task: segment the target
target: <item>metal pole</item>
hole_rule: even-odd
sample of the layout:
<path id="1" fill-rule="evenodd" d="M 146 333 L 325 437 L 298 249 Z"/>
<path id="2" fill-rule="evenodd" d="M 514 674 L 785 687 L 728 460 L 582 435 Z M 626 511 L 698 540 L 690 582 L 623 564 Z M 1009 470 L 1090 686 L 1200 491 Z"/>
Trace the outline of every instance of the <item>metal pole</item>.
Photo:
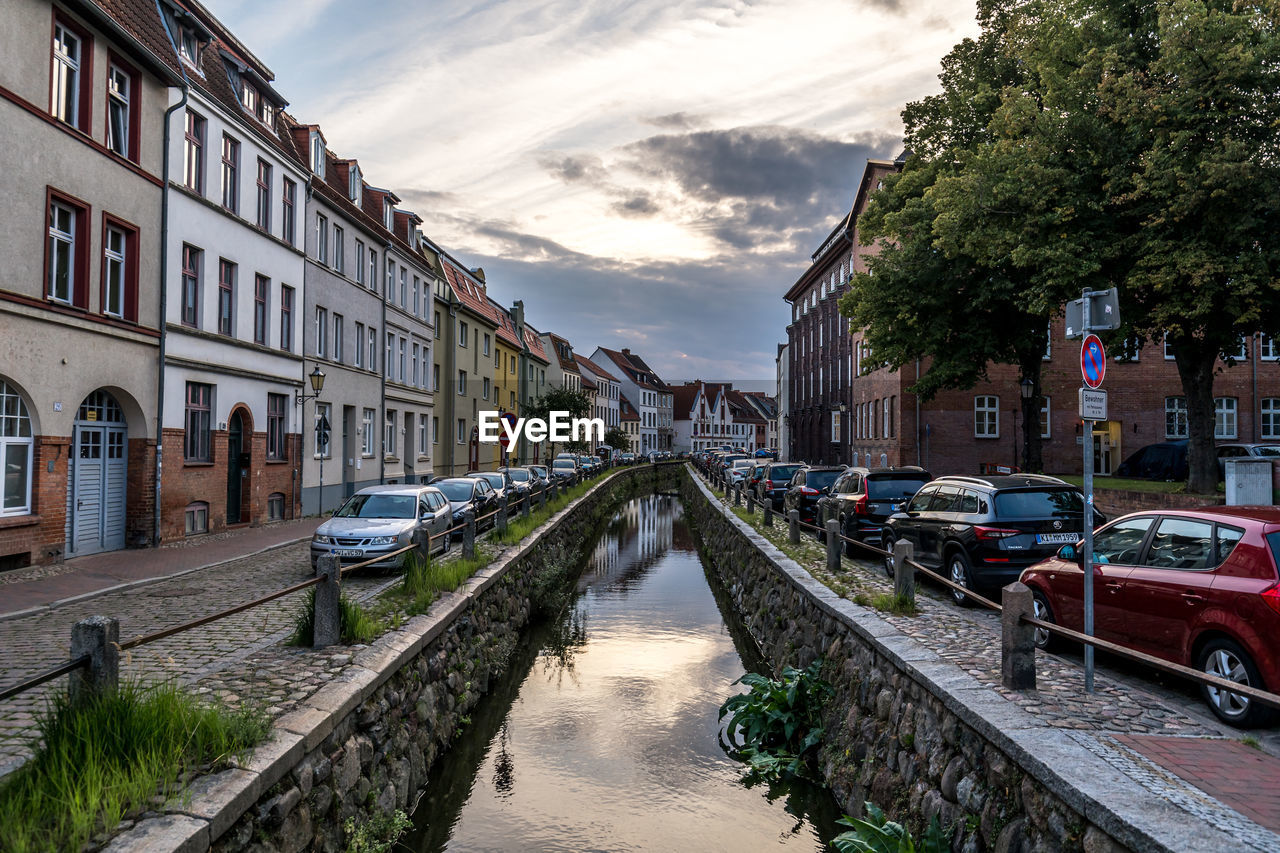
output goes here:
<path id="1" fill-rule="evenodd" d="M 1083 553 L 1082 557 L 1084 634 L 1092 637 L 1094 632 L 1093 545 L 1093 447 L 1092 441 L 1093 422 L 1082 419 L 1083 447 Z M 1094 692 L 1094 647 L 1087 643 L 1084 647 L 1085 679 L 1085 689 L 1088 694 Z M 1089 292 L 1086 288 L 1083 292 L 1082 321 L 1083 333 L 1086 337 L 1091 330 L 1090 301 Z"/>

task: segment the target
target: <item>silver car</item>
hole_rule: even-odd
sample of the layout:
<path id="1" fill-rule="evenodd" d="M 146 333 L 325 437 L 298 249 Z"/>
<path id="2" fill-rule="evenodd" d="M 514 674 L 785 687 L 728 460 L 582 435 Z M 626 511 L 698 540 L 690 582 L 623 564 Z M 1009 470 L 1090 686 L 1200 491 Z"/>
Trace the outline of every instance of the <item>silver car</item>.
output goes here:
<path id="1" fill-rule="evenodd" d="M 333 553 L 342 565 L 350 565 L 392 553 L 412 543 L 414 531 L 420 528 L 433 535 L 432 550 L 447 551 L 448 537 L 439 535 L 449 529 L 451 518 L 449 501 L 437 487 L 425 485 L 378 485 L 362 489 L 350 498 L 316 530 L 311 542 L 311 561 L 313 570 L 321 554 Z M 398 568 L 404 563 L 403 554 L 378 560 L 371 567 Z"/>

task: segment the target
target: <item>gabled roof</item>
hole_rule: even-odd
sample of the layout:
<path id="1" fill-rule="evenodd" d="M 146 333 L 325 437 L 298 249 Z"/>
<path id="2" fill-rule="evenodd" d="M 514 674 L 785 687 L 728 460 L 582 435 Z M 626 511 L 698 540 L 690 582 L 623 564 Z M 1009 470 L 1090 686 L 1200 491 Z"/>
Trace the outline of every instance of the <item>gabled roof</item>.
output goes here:
<path id="1" fill-rule="evenodd" d="M 749 402 L 745 398 L 742 392 L 729 388 L 726 393 L 729 403 L 735 410 L 735 420 L 764 423 L 764 419 L 759 411 Z"/>
<path id="2" fill-rule="evenodd" d="M 129 54 L 130 58 L 146 66 L 148 71 L 161 76 L 173 86 L 181 83 L 179 63 L 157 11 L 154 0 L 98 0 L 96 10 L 93 3 L 75 8 L 90 20 L 94 20 L 95 14 L 100 14 L 123 30 L 124 34 L 134 39 L 132 44 L 123 39 L 113 39 L 113 46 Z"/>
<path id="3" fill-rule="evenodd" d="M 544 333 L 546 337 L 550 339 L 555 356 L 562 370 L 569 373 L 580 374 L 572 352 L 572 346 L 566 339 L 553 333 Z M 566 358 L 565 352 L 569 353 Z"/>
<path id="4" fill-rule="evenodd" d="M 651 381 L 654 377 L 647 371 L 647 367 L 637 366 L 632 359 L 628 350 L 616 351 L 603 347 L 598 348 L 617 366 L 628 380 L 645 389 L 655 391 L 664 390 L 666 386 L 660 386 Z"/>
<path id="5" fill-rule="evenodd" d="M 598 377 L 615 382 L 619 381 L 617 377 L 606 371 L 593 361 L 583 356 L 575 354 L 575 358 L 580 368 L 585 367 Z"/>
<path id="6" fill-rule="evenodd" d="M 619 408 L 621 421 L 640 421 L 640 417 L 638 412 L 625 395 L 620 395 Z"/>
<path id="7" fill-rule="evenodd" d="M 599 387 L 592 377 L 590 373 L 584 372 L 580 372 L 581 385 L 583 389 L 594 391 L 597 391 Z"/>
<path id="8" fill-rule="evenodd" d="M 517 350 L 521 349 L 521 344 L 511 317 L 507 310 L 491 298 L 487 298 L 488 304 L 494 318 L 498 325 L 496 334 L 498 338 Z"/>
<path id="9" fill-rule="evenodd" d="M 673 420 L 687 420 L 691 419 L 697 400 L 703 389 L 701 382 L 694 382 L 672 387 L 673 401 Z"/>
<path id="10" fill-rule="evenodd" d="M 542 342 L 540 333 L 532 326 L 526 323 L 524 327 L 524 338 L 525 344 L 530 356 L 543 363 L 549 365 L 550 361 L 545 351 L 545 348 Z"/>
<path id="11" fill-rule="evenodd" d="M 475 316 L 496 328 L 498 322 L 488 308 L 488 299 L 483 287 L 466 271 L 462 269 L 449 257 L 442 257 L 446 280 L 460 304 Z"/>

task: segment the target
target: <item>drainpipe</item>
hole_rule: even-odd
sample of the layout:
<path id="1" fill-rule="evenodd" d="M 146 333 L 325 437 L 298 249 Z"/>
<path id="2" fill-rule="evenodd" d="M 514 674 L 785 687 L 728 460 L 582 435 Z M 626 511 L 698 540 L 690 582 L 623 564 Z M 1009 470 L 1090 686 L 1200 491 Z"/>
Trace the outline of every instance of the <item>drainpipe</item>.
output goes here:
<path id="1" fill-rule="evenodd" d="M 1259 422 L 1261 414 L 1258 397 L 1258 383 L 1257 368 L 1258 360 L 1261 355 L 1260 338 L 1260 333 L 1255 333 L 1251 338 L 1250 354 L 1252 387 L 1251 394 L 1251 418 L 1252 426 L 1251 433 L 1253 443 L 1260 440 Z"/>
<path id="2" fill-rule="evenodd" d="M 922 466 L 921 438 L 920 399 L 919 393 L 914 394 L 915 400 L 916 454 L 916 466 Z M 920 376 L 920 359 L 917 358 L 915 366 L 916 382 L 918 386 Z"/>
<path id="3" fill-rule="evenodd" d="M 387 295 L 393 283 L 388 283 L 386 279 L 387 260 L 393 245 L 389 239 L 384 246 L 384 256 L 381 273 L 383 282 L 381 304 L 382 328 L 382 341 L 375 341 L 383 353 L 383 368 L 380 379 L 380 409 L 378 421 L 381 425 L 382 439 L 379 443 L 381 450 L 379 457 L 379 484 L 385 483 L 385 465 L 386 449 L 385 445 L 386 391 L 386 380 L 387 370 L 385 349 L 381 344 L 386 340 L 387 328 Z"/>
<path id="4" fill-rule="evenodd" d="M 175 57 L 182 78 L 181 99 L 166 110 L 163 117 L 162 194 L 160 241 L 160 294 L 158 326 L 159 330 L 157 413 L 155 433 L 156 443 L 152 547 L 158 547 L 161 541 L 162 515 L 163 433 L 166 377 L 165 371 L 167 336 L 167 286 L 168 230 L 171 117 L 177 110 L 185 108 L 188 102 L 190 84 L 179 51 L 159 1 L 155 0 L 156 9 Z"/>

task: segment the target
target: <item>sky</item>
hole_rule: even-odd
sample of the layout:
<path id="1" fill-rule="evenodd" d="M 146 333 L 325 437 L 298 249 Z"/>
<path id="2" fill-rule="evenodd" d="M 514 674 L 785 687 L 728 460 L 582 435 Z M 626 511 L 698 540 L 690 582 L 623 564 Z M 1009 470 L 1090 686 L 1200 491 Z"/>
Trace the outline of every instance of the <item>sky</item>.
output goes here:
<path id="1" fill-rule="evenodd" d="M 972 0 L 481 0 L 473 2 L 381 2 L 208 0 L 207 5 L 273 72 L 295 118 L 320 125 L 337 156 L 358 159 L 369 184 L 394 190 L 424 221 L 424 233 L 468 266 L 484 268 L 490 295 L 504 306 L 523 298 L 530 324 L 566 337 L 579 355 L 628 345 L 666 379 L 771 380 L 790 314 L 782 296 L 807 268 L 812 253 L 848 211 L 867 158 L 892 158 L 901 151 L 902 106 L 937 91 L 940 60 L 956 42 L 977 32 Z"/>

